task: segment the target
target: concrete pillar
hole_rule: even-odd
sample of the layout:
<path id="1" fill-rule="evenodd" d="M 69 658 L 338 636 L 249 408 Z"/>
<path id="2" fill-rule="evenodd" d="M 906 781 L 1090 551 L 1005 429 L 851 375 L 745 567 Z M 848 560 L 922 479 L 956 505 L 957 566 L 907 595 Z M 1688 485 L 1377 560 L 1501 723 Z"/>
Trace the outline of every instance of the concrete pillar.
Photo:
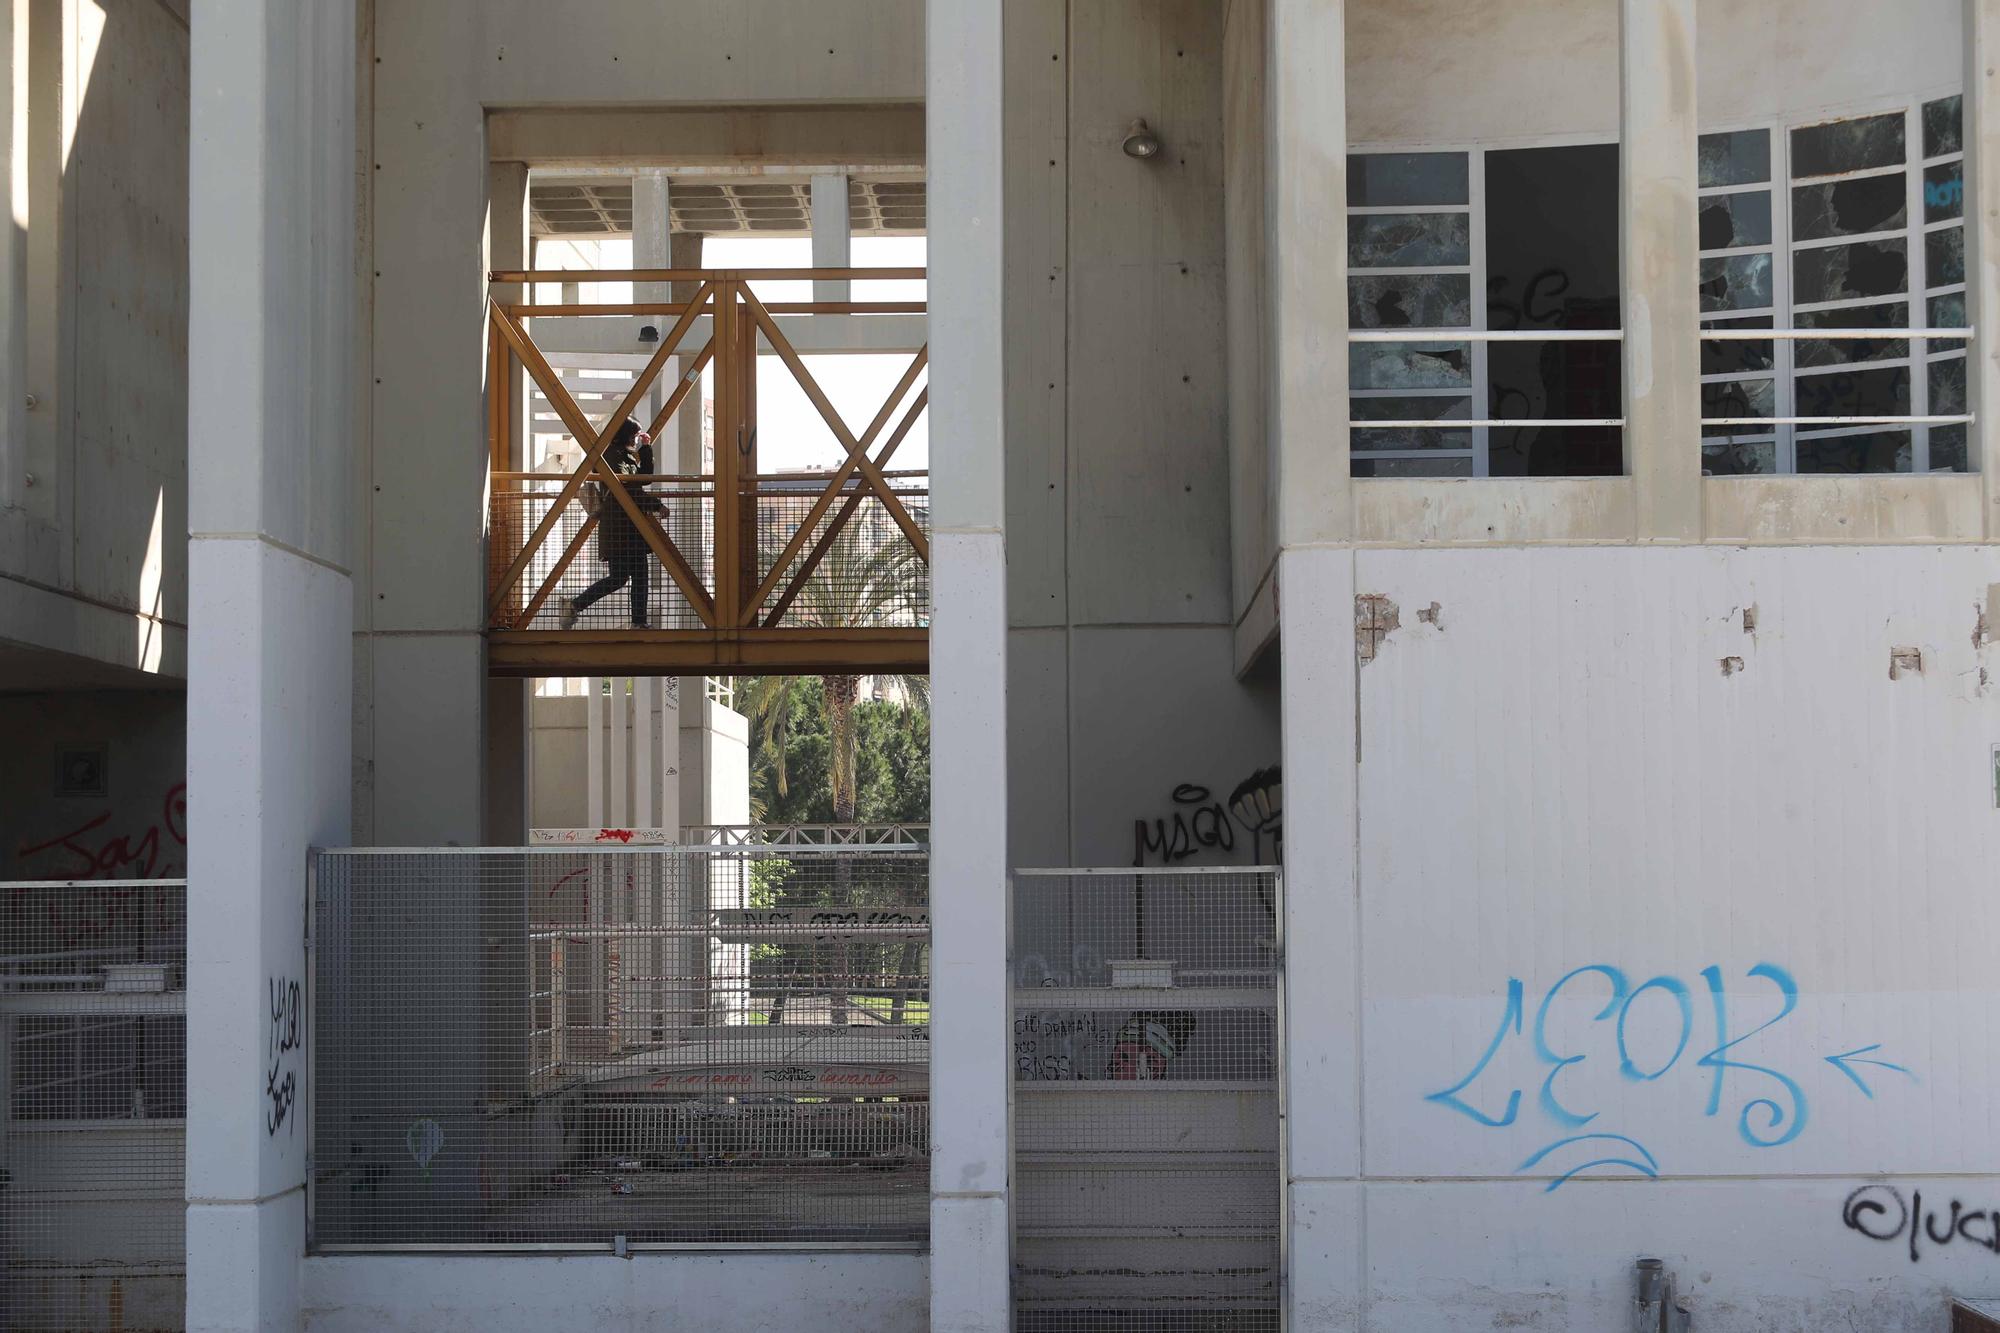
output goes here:
<path id="1" fill-rule="evenodd" d="M 1702 534 L 1700 433 L 1697 150 L 1695 0 L 1621 0 L 1621 137 L 1620 248 L 1625 453 L 1634 488 L 1638 540 L 1672 542 L 1700 541 Z"/>
<path id="2" fill-rule="evenodd" d="M 1010 996 L 1006 958 L 1009 912 L 1006 853 L 1006 580 L 1004 534 L 1002 0 L 931 0 L 927 6 L 929 171 L 932 217 L 929 282 L 930 312 L 934 611 L 930 632 L 933 695 L 931 1328 L 937 1333 L 1003 1333 L 1010 1328 Z"/>
<path id="3" fill-rule="evenodd" d="M 353 395 L 356 10 L 353 0 L 195 0 L 191 38 L 189 419 L 190 477 L 189 812 L 187 1218 L 187 1328 L 198 1331 L 300 1328 L 298 1277 L 305 1232 L 306 1109 L 305 920 L 307 849 L 349 841 L 351 774 Z"/>
<path id="4" fill-rule="evenodd" d="M 632 263 L 633 268 L 671 268 L 671 235 L 670 184 L 666 171 L 660 168 L 646 168 L 633 178 Z M 674 386 L 663 376 L 649 390 L 644 401 L 642 424 L 648 424 Z M 640 283 L 634 285 L 634 300 L 639 303 L 670 300 L 671 283 Z M 663 336 L 673 321 L 669 318 L 656 322 Z"/>
<path id="5" fill-rule="evenodd" d="M 849 209 L 849 179 L 844 173 L 823 173 L 811 177 L 811 209 L 812 263 L 815 268 L 851 267 L 851 219 Z M 851 297 L 851 283 L 846 280 L 819 280 L 814 283 L 814 301 L 848 301 Z"/>
<path id="6" fill-rule="evenodd" d="M 1344 5 L 1337 0 L 1270 0 L 1265 45 L 1268 112 L 1267 223 L 1275 396 L 1269 414 L 1270 465 L 1277 492 L 1284 760 L 1288 809 L 1283 910 L 1290 955 L 1312 963 L 1287 970 L 1283 1104 L 1314 1109 L 1286 1119 L 1283 1143 L 1286 1326 L 1298 1331 L 1346 1328 L 1359 1290 L 1359 1108 L 1355 1076 L 1358 909 L 1354 895 L 1354 653 L 1351 530 L 1345 232 L 1324 222 L 1346 215 Z"/>
<path id="7" fill-rule="evenodd" d="M 1968 319 L 1979 335 L 1970 345 L 1968 371 L 1969 411 L 1975 419 L 1970 431 L 1971 465 L 1982 473 L 1984 532 L 1988 540 L 2000 540 L 2000 431 L 1993 428 L 1991 413 L 2000 409 L 2000 342 L 1993 334 L 2000 325 L 2000 71 L 2000 0 L 1965 0 L 1964 118 Z"/>

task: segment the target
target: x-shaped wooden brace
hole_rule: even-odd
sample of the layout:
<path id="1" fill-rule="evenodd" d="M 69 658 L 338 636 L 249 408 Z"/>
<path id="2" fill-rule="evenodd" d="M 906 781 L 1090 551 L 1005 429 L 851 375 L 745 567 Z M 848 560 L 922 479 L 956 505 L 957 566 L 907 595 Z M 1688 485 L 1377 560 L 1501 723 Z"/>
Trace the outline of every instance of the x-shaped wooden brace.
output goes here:
<path id="1" fill-rule="evenodd" d="M 582 461 L 495 586 L 489 607 L 489 618 L 496 617 L 513 588 L 587 478 L 594 476 L 622 509 L 705 624 L 716 626 L 714 601 L 676 547 L 602 459 L 616 431 L 656 379 L 714 293 L 714 283 L 704 282 L 616 408 L 606 417 L 602 430 L 594 430 L 549 363 L 516 320 L 496 303 L 489 303 L 490 317 L 577 442 L 589 441 Z M 538 592 L 523 623 L 527 623 L 539 609 L 561 572 L 580 550 L 595 520 L 587 520 L 566 550 L 555 571 Z M 655 426 L 656 430 L 684 399 L 695 380 L 684 377 Z M 712 354 L 712 339 L 702 357 Z"/>
<path id="2" fill-rule="evenodd" d="M 874 492 L 922 560 L 929 562 L 929 541 L 883 477 L 879 461 L 870 457 L 868 452 L 896 406 L 927 362 L 927 346 L 919 352 L 862 437 L 855 438 L 766 308 L 745 285 L 740 290 L 749 313 L 842 446 L 847 455 L 743 609 L 740 623 L 749 625 L 847 482 L 858 470 L 865 488 Z M 884 460 L 913 423 L 916 407 L 893 443 L 884 449 Z M 852 513 L 851 506 L 840 521 Z"/>

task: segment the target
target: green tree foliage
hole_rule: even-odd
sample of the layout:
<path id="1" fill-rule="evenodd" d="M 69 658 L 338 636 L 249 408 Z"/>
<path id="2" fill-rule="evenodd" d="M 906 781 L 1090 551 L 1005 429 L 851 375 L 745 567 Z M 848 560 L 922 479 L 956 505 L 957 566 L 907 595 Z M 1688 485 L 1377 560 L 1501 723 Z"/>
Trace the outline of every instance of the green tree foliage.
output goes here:
<path id="1" fill-rule="evenodd" d="M 819 677 L 756 677 L 738 682 L 739 696 L 752 718 L 751 803 L 764 823 L 922 823 L 929 819 L 930 791 L 929 715 L 920 703 L 862 699 L 851 704 L 853 807 L 848 817 L 837 811 L 833 781 L 833 726 L 827 710 L 825 685 Z"/>

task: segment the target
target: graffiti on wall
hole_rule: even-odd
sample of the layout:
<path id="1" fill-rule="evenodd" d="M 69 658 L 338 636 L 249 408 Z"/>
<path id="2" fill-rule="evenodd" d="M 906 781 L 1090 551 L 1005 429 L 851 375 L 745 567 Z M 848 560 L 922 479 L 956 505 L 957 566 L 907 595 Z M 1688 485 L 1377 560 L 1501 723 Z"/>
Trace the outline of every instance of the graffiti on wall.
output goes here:
<path id="1" fill-rule="evenodd" d="M 1274 765 L 1252 772 L 1223 799 L 1216 798 L 1209 787 L 1185 782 L 1172 788 L 1169 812 L 1154 818 L 1134 820 L 1134 866 L 1145 866 L 1150 855 L 1161 865 L 1174 865 L 1200 856 L 1205 852 L 1228 856 L 1241 843 L 1248 851 L 1250 864 L 1264 864 L 1282 860 L 1282 786 L 1280 766 Z"/>
<path id="2" fill-rule="evenodd" d="M 15 854 L 25 872 L 39 878 L 74 880 L 133 878 L 173 878 L 185 873 L 186 823 L 186 783 L 174 784 L 163 797 L 158 817 L 139 834 L 109 832 L 114 813 L 108 810 L 50 837 L 33 836 L 16 846 Z"/>
<path id="3" fill-rule="evenodd" d="M 1862 1186 L 1849 1194 L 1840 1213 L 1844 1227 L 1876 1242 L 1906 1245 L 1909 1262 L 1918 1263 L 1923 1247 L 1940 1248 L 1962 1241 L 2000 1255 L 2000 1208 L 1970 1209 L 1959 1199 L 1951 1198 L 1943 1210 L 1935 1206 L 1926 1212 L 1922 1190 L 1913 1190 L 1907 1202 L 1901 1190 L 1892 1185 L 1877 1183 Z"/>
<path id="4" fill-rule="evenodd" d="M 1754 965 L 1743 976 L 1764 999 L 1729 994 L 1722 968 L 1711 965 L 1697 973 L 1701 991 L 1679 976 L 1656 976 L 1634 985 L 1622 969 L 1601 962 L 1572 969 L 1540 995 L 1531 1025 L 1526 1020 L 1526 988 L 1519 978 L 1509 978 L 1498 1021 L 1478 1058 L 1456 1083 L 1425 1095 L 1424 1100 L 1488 1130 L 1523 1124 L 1553 1135 L 1513 1170 L 1554 1174 L 1545 1192 L 1552 1192 L 1580 1173 L 1612 1167 L 1650 1178 L 1662 1173 L 1658 1156 L 1641 1140 L 1600 1122 L 1604 1092 L 1592 1093 L 1586 1075 L 1615 1071 L 1615 1083 L 1704 1118 L 1728 1118 L 1742 1142 L 1756 1149 L 1776 1149 L 1798 1140 L 1811 1121 L 1811 1082 L 1830 1082 L 1822 1063 L 1842 1077 L 1831 1087 L 1873 1100 L 1882 1079 L 1916 1079 L 1912 1069 L 1883 1054 L 1880 1042 L 1820 1055 L 1808 1068 L 1789 1067 L 1775 1054 L 1769 1034 L 1787 1022 L 1799 1007 L 1799 988 L 1789 970 L 1769 962 Z M 1510 1043 L 1525 1040 L 1543 1074 L 1538 1084 L 1496 1077 L 1495 1058 Z M 1567 1004 L 1603 1002 L 1584 1011 L 1582 1027 L 1564 1023 L 1564 1036 L 1551 1033 L 1551 1014 L 1567 991 Z M 1629 1108 L 1634 1098 L 1623 1094 L 1614 1099 Z M 1667 1080 L 1676 1069 L 1691 1077 Z"/>
<path id="5" fill-rule="evenodd" d="M 303 1043 L 302 987 L 297 979 L 272 976 L 267 978 L 268 1023 L 266 1057 L 266 1115 L 267 1137 L 276 1135 L 281 1128 L 295 1134 L 295 1119 L 292 1114 L 298 1095 L 298 1064 Z"/>

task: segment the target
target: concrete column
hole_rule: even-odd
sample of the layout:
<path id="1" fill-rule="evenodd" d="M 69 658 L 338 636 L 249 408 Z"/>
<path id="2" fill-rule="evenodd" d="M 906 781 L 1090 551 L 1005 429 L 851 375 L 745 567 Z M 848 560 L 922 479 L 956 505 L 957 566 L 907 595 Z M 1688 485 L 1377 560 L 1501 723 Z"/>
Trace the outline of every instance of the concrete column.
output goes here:
<path id="1" fill-rule="evenodd" d="M 1312 962 L 1287 971 L 1283 1099 L 1289 1109 L 1283 1140 L 1287 1327 L 1300 1331 L 1348 1328 L 1358 1294 L 1359 1138 L 1356 989 L 1358 911 L 1354 896 L 1354 647 L 1351 533 L 1345 232 L 1324 222 L 1346 214 L 1345 6 L 1337 0 L 1269 0 L 1266 36 L 1268 278 L 1274 394 L 1269 413 L 1269 451 L 1278 520 L 1283 739 L 1288 819 L 1285 842 L 1284 931 L 1290 956 Z"/>
<path id="2" fill-rule="evenodd" d="M 1279 545 L 1345 540 L 1352 523 L 1348 427 L 1347 269 L 1344 226 L 1329 226 L 1327 220 L 1346 216 L 1345 26 L 1343 0 L 1266 0 L 1270 5 L 1268 60 L 1267 253 L 1271 269 L 1266 287 L 1273 315 L 1270 352 L 1275 390 L 1269 445 L 1277 508 Z"/>
<path id="3" fill-rule="evenodd" d="M 304 1186 L 307 1156 L 306 872 L 308 848 L 350 840 L 352 652 L 353 338 L 356 305 L 355 140 L 356 14 L 354 0 L 196 0 L 192 17 L 190 159 L 190 561 L 187 1227 L 187 1326 L 191 1331 L 299 1329 L 298 1275 L 305 1234 Z"/>
<path id="4" fill-rule="evenodd" d="M 1621 175 L 1620 220 L 1625 454 L 1634 486 L 1638 540 L 1670 542 L 1700 541 L 1702 534 L 1700 435 L 1697 152 L 1695 0 L 1621 0 Z"/>
<path id="5" fill-rule="evenodd" d="M 1010 997 L 1006 959 L 1009 912 L 1006 853 L 1006 583 L 1004 529 L 1002 0 L 931 0 L 927 6 L 929 167 L 932 216 L 929 285 L 930 309 L 934 611 L 930 633 L 933 695 L 931 1328 L 938 1333 L 1003 1333 L 1010 1328 Z"/>
<path id="6" fill-rule="evenodd" d="M 2000 326 L 2000 72 L 2000 0 L 1965 0 L 1964 118 L 1968 319 L 1979 335 L 1970 345 L 1968 369 L 1969 410 L 1975 419 L 1970 431 L 1971 465 L 1982 473 L 1984 532 L 1988 540 L 2000 540 L 2000 431 L 1994 428 L 1991 413 L 2000 410 L 2000 340 L 1993 335 Z"/>
<path id="7" fill-rule="evenodd" d="M 633 244 L 632 263 L 635 268 L 671 268 L 671 236 L 670 183 L 665 169 L 649 168 L 640 171 L 633 179 Z M 647 392 L 641 424 L 648 424 L 674 386 L 663 377 Z M 640 283 L 634 285 L 634 298 L 636 302 L 669 301 L 672 284 Z M 663 336 L 673 321 L 668 318 L 656 322 Z M 667 463 L 662 456 L 657 465 Z M 656 445 L 656 457 L 662 453 Z"/>
<path id="8" fill-rule="evenodd" d="M 824 173 L 811 177 L 811 212 L 812 262 L 814 267 L 834 268 L 851 266 L 851 220 L 849 208 L 849 178 L 843 173 Z M 846 280 L 821 280 L 814 283 L 814 301 L 846 301 L 851 299 L 851 283 Z"/>

